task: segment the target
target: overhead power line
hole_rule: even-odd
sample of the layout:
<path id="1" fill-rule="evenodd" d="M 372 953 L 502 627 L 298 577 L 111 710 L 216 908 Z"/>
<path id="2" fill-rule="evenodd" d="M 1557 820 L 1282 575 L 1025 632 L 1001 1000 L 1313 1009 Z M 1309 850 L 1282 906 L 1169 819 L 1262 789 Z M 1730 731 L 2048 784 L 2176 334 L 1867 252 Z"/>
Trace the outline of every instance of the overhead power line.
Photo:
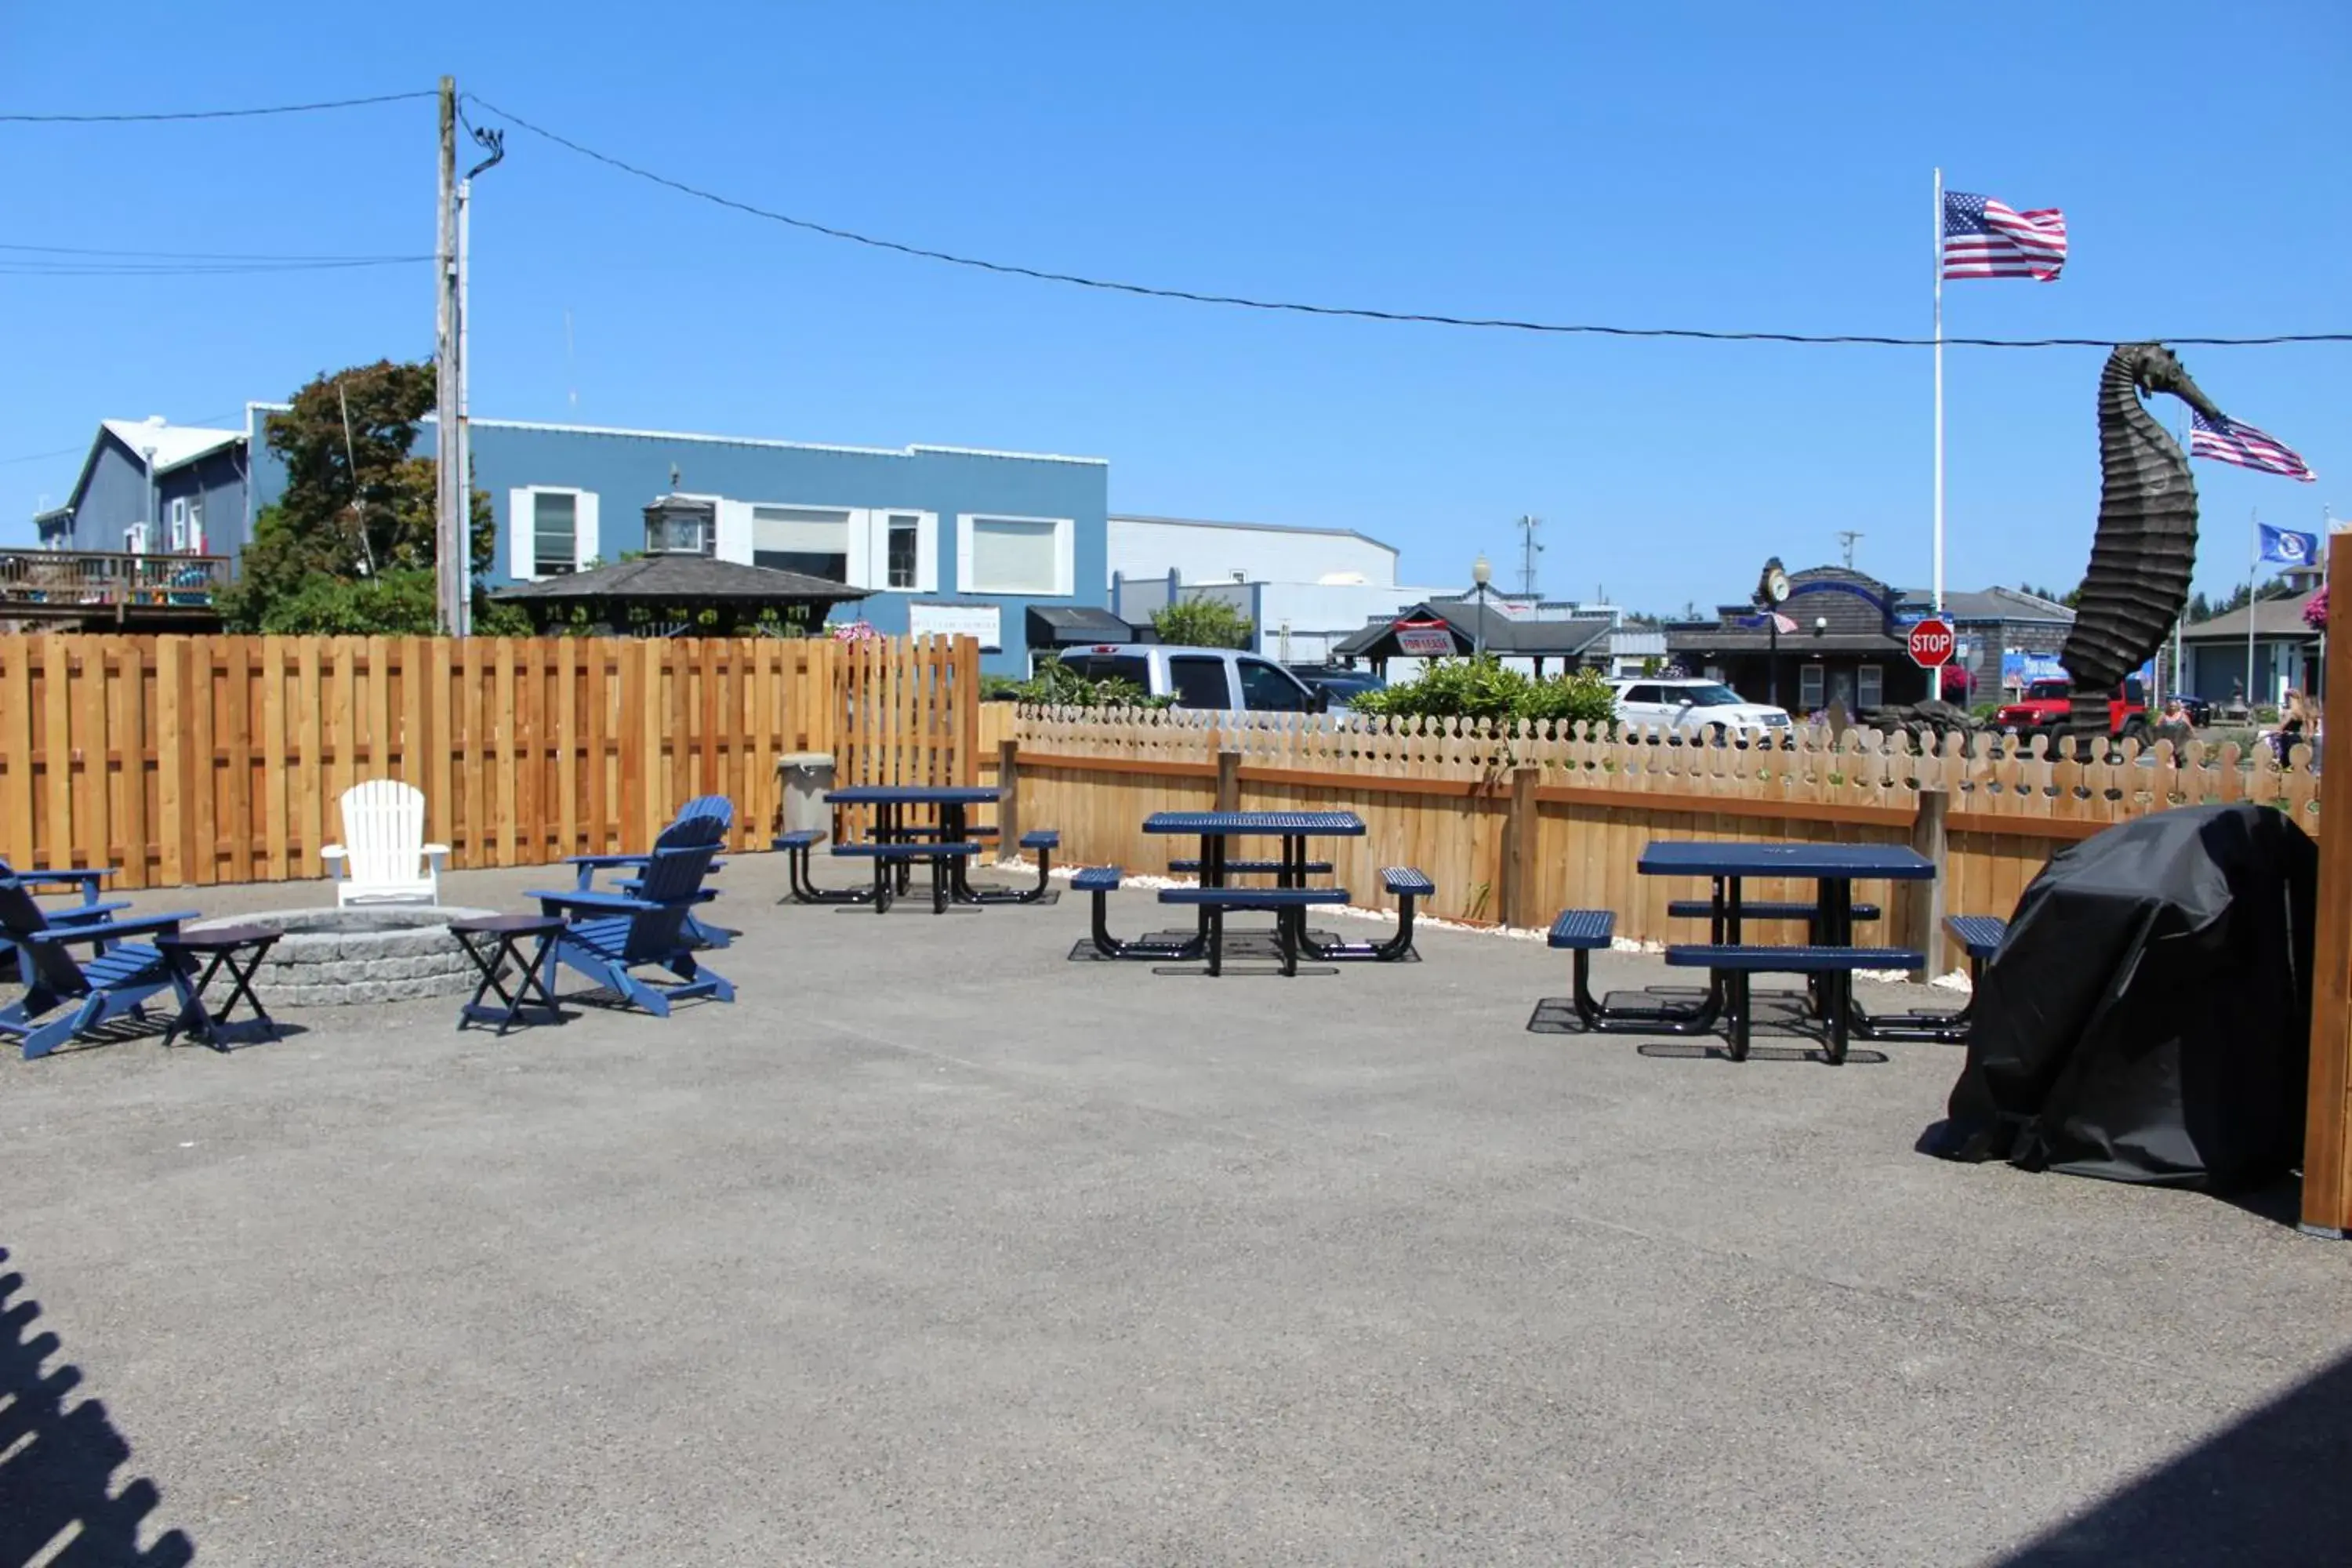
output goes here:
<path id="1" fill-rule="evenodd" d="M 273 253 L 225 253 L 144 250 L 0 243 L 0 250 L 79 257 L 160 258 L 181 260 L 320 262 L 373 262 L 430 259 L 429 256 L 386 254 L 289 255 Z"/>
<path id="2" fill-rule="evenodd" d="M 436 97 L 431 89 L 341 100 L 260 107 L 194 110 L 120 113 L 0 114 L 0 123 L 128 123 L 223 120 L 332 110 Z"/>
<path id="3" fill-rule="evenodd" d="M 1710 342 L 1930 348 L 1934 339 L 1857 333 L 1832 334 L 1572 323 L 1276 300 L 1109 279 L 965 256 L 854 231 L 760 206 L 627 162 L 525 119 L 478 95 L 467 92 L 464 98 L 542 139 L 627 174 L 711 204 L 813 234 L 914 258 L 1001 275 L 1134 296 L 1311 316 L 1545 334 Z M 2167 343 L 2188 346 L 2231 346 L 2352 342 L 2352 332 L 2317 332 L 2236 337 L 2138 333 L 2104 338 L 2032 338 L 1945 337 L 1948 346 L 2017 349 L 2099 348 L 2160 335 Z"/>
<path id="4" fill-rule="evenodd" d="M 195 261 L 114 261 L 77 258 L 41 258 L 0 255 L 0 276 L 43 278 L 226 276 L 348 270 L 394 265 L 412 265 L 435 259 L 429 255 L 373 258 Z"/>

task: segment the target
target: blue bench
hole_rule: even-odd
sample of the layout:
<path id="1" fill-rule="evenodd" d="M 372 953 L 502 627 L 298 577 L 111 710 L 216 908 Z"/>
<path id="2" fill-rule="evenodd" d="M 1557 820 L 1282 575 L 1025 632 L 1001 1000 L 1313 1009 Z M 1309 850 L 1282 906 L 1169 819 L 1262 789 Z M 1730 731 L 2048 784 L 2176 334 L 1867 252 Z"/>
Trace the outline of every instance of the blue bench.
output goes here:
<path id="1" fill-rule="evenodd" d="M 1815 903 L 1799 900 L 1743 900 L 1740 911 L 1742 921 L 1813 921 L 1819 910 Z M 1712 900 L 1704 899 L 1685 899 L 1671 900 L 1666 908 L 1670 919 L 1711 919 L 1716 911 Z M 1881 920 L 1883 910 L 1874 903 L 1857 902 L 1852 906 L 1852 918 L 1857 922 Z"/>
<path id="2" fill-rule="evenodd" d="M 2007 922 L 1998 917 L 1956 915 L 1947 918 L 1946 929 L 1967 951 L 1974 965 L 1980 970 L 1981 964 L 1991 958 L 2005 940 Z"/>
<path id="3" fill-rule="evenodd" d="M 887 913 L 893 898 L 898 868 L 921 859 L 931 865 L 934 914 L 945 914 L 953 887 L 950 865 L 968 860 L 980 852 L 981 846 L 973 842 L 898 841 L 835 844 L 829 852 L 838 858 L 871 859 L 875 868 L 873 888 L 868 897 L 878 913 Z"/>
<path id="4" fill-rule="evenodd" d="M 1606 910 L 1570 909 L 1563 910 L 1548 931 L 1548 947 L 1573 953 L 1573 1007 L 1584 1027 L 1593 1033 L 1689 1035 L 1697 1033 L 1711 1026 L 1720 1011 L 1719 994 L 1711 989 L 1708 997 L 1696 1007 L 1608 1007 L 1591 991 L 1591 954 L 1610 949 L 1613 942 L 1615 913 Z"/>
<path id="5" fill-rule="evenodd" d="M 1925 955 L 1913 949 L 1845 946 L 1706 943 L 1669 945 L 1664 955 L 1669 967 L 1706 968 L 1712 975 L 1711 994 L 1721 993 L 1730 1023 L 1730 1056 L 1734 1061 L 1745 1060 L 1749 1053 L 1752 1013 L 1748 977 L 1759 973 L 1831 976 L 1822 1005 L 1828 1022 L 1828 1058 L 1833 1063 L 1843 1062 L 1854 1022 L 1850 986 L 1851 974 L 1857 970 L 1914 970 L 1924 966 Z"/>
<path id="6" fill-rule="evenodd" d="M 1200 908 L 1206 919 L 1200 946 L 1205 950 L 1208 973 L 1213 977 L 1222 973 L 1222 943 L 1224 914 L 1234 910 L 1265 910 L 1276 914 L 1276 933 L 1283 976 L 1296 976 L 1302 939 L 1303 912 L 1307 907 L 1345 905 L 1349 896 L 1346 889 L 1332 888 L 1167 888 L 1159 894 L 1160 903 Z"/>

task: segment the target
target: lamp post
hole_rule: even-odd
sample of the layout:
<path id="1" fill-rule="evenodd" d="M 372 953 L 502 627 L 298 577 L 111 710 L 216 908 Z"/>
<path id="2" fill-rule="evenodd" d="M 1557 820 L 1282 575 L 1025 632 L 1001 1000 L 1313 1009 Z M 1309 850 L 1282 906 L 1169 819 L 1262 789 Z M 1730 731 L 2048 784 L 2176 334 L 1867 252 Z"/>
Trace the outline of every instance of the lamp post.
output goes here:
<path id="1" fill-rule="evenodd" d="M 1484 623 L 1486 612 L 1486 598 L 1491 579 L 1492 567 L 1489 560 L 1482 552 L 1474 562 L 1472 570 L 1478 606 L 1478 615 L 1474 639 L 1474 658 L 1483 658 L 1484 646 Z"/>
<path id="2" fill-rule="evenodd" d="M 1779 707 L 1777 645 L 1781 605 L 1790 595 L 1790 584 L 1780 559 L 1776 556 L 1769 559 L 1759 577 L 1756 598 L 1765 613 L 1769 638 L 1768 670 L 1769 700 L 1772 706 Z"/>

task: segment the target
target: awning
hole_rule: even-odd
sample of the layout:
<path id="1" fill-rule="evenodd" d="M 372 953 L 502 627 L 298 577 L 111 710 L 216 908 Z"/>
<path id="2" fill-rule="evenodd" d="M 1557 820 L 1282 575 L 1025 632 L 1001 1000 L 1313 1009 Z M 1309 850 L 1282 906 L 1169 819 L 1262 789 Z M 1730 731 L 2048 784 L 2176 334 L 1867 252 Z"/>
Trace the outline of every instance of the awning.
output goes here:
<path id="1" fill-rule="evenodd" d="M 1097 606 L 1032 607 L 1026 614 L 1027 645 L 1032 647 L 1060 647 L 1102 643 L 1129 643 L 1135 641 L 1135 628 L 1106 609 Z"/>

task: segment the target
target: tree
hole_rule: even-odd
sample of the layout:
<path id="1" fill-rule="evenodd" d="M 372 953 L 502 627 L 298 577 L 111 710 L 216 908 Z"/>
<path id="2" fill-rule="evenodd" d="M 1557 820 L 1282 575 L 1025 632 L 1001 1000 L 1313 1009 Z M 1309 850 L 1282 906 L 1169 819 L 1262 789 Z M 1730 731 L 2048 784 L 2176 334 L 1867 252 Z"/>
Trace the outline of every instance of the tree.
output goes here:
<path id="1" fill-rule="evenodd" d="M 417 634 L 436 629 L 436 459 L 411 455 L 422 417 L 434 405 L 434 366 L 382 361 L 315 379 L 296 393 L 288 410 L 268 416 L 265 442 L 286 468 L 286 489 L 278 500 L 257 514 L 253 538 L 241 554 L 240 580 L 222 599 L 230 627 L 245 631 Z M 472 490 L 471 573 L 478 577 L 495 559 L 494 524 L 487 493 Z M 485 605 L 477 585 L 476 628 L 487 632 L 514 630 L 520 620 L 509 608 Z"/>
<path id="2" fill-rule="evenodd" d="M 1465 717 L 1510 721 L 1581 721 L 1614 725 L 1616 691 L 1597 670 L 1580 669 L 1541 680 L 1500 664 L 1493 654 L 1466 658 L 1442 658 L 1430 660 L 1418 679 L 1359 695 L 1350 705 L 1353 711 L 1392 717 Z"/>
<path id="3" fill-rule="evenodd" d="M 1176 600 L 1152 612 L 1152 625 L 1163 642 L 1173 645 L 1246 649 L 1252 647 L 1255 629 L 1251 620 L 1221 598 L 1193 597 Z"/>

